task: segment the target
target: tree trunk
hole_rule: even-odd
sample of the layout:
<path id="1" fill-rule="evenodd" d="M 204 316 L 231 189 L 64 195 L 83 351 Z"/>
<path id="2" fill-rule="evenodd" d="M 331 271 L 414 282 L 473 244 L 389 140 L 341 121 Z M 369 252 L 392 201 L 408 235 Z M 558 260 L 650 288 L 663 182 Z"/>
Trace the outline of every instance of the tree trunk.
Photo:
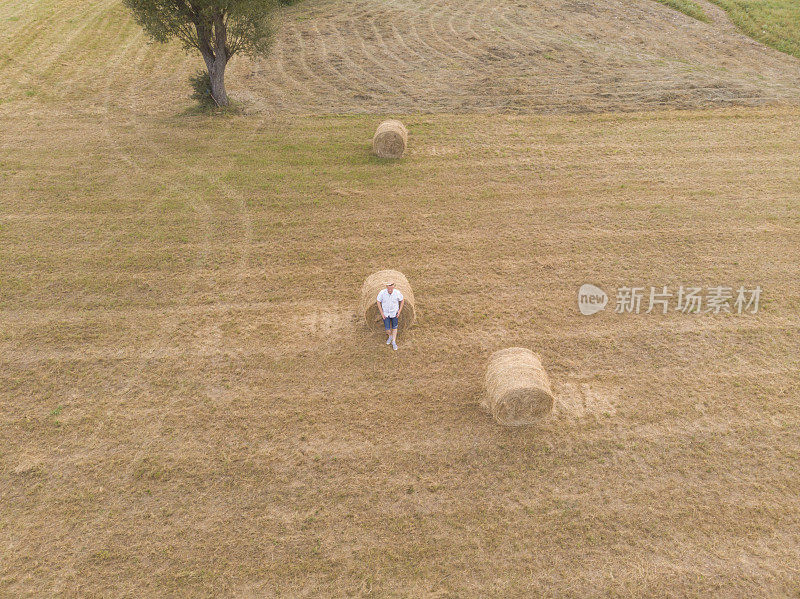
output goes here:
<path id="1" fill-rule="evenodd" d="M 230 102 L 226 92 L 224 79 L 227 60 L 225 54 L 216 56 L 215 60 L 207 65 L 211 84 L 211 94 L 218 106 L 228 106 Z"/>
<path id="2" fill-rule="evenodd" d="M 209 26 L 204 24 L 199 17 L 195 22 L 198 39 L 198 47 L 205 61 L 211 84 L 211 95 L 218 106 L 228 106 L 230 102 L 225 89 L 224 76 L 227 63 L 232 56 L 227 44 L 227 27 L 223 13 L 219 12 L 213 16 L 213 23 Z"/>

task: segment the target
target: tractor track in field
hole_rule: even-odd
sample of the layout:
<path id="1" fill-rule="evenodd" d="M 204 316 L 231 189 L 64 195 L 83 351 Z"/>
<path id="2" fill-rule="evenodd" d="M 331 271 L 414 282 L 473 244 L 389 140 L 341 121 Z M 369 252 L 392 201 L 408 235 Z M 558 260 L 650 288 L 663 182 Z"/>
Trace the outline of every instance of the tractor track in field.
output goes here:
<path id="1" fill-rule="evenodd" d="M 690 108 L 718 105 L 751 105 L 799 101 L 800 61 L 763 46 L 738 32 L 720 11 L 714 11 L 714 23 L 704 24 L 652 1 L 603 0 L 589 4 L 565 0 L 522 2 L 512 0 L 420 3 L 416 0 L 311 0 L 285 11 L 274 54 L 268 58 L 240 64 L 232 87 L 244 87 L 252 110 L 274 112 L 372 113 L 397 112 L 569 112 Z"/>
<path id="2" fill-rule="evenodd" d="M 740 33 L 720 8 L 702 2 L 713 22 L 704 24 L 652 0 L 597 0 L 590 3 L 571 0 L 436 0 L 425 4 L 417 0 L 307 0 L 283 10 L 272 55 L 264 59 L 235 58 L 228 72 L 229 93 L 250 111 L 269 119 L 271 114 L 460 112 L 557 113 L 629 111 L 779 103 L 800 104 L 800 61 L 765 46 Z M 85 8 L 85 17 L 73 29 L 66 18 L 75 0 L 61 0 L 49 13 L 40 8 L 11 16 L 8 48 L 0 53 L 0 66 L 6 75 L 0 86 L 16 96 L 42 89 L 59 99 L 83 98 L 102 106 L 110 93 L 134 120 L 166 109 L 173 112 L 188 102 L 187 76 L 202 66 L 198 56 L 186 54 L 176 45 L 161 49 L 150 45 L 118 0 L 92 0 Z"/>

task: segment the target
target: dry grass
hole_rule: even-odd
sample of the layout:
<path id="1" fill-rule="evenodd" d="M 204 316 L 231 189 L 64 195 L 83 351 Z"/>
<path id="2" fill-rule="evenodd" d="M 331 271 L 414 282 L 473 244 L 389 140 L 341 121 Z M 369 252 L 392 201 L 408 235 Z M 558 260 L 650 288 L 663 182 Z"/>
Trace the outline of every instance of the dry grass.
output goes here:
<path id="1" fill-rule="evenodd" d="M 375 116 L 191 116 L 182 85 L 195 63 L 154 54 L 114 2 L 0 3 L 9 36 L 0 64 L 0 415 L 0 596 L 578 596 L 781 596 L 796 593 L 800 558 L 799 399 L 800 265 L 800 110 L 789 108 L 551 116 L 403 115 L 415 137 L 403 162 L 387 163 L 369 154 Z M 758 316 L 578 315 L 575 292 L 585 281 L 601 285 L 762 285 L 765 301 Z M 536 347 L 547 365 L 557 402 L 553 418 L 536 427 L 505 430 L 479 409 L 486 360 L 495 348 L 510 345 Z M 410 277 L 423 317 L 391 353 L 362 326 L 357 293 L 364 275 L 392 263 Z M 257 88 L 278 109 L 293 96 L 307 109 L 329 92 L 331 110 L 347 107 L 349 79 L 326 74 L 306 96 L 285 81 L 310 65 L 279 51 L 274 60 L 285 70 L 238 77 L 237 94 Z M 446 5 L 431 4 L 409 26 L 443 53 L 449 30 Z M 327 18 L 328 4 L 309 2 L 305 19 L 284 31 L 297 47 Z M 785 93 L 780 59 L 767 55 L 759 89 Z M 737 55 L 723 81 L 739 81 L 753 64 Z M 336 18 L 320 32 L 330 53 L 349 46 L 333 34 Z M 344 74 L 366 72 L 356 47 L 339 66 Z M 490 33 L 466 6 L 451 20 Z M 621 61 L 621 89 L 638 66 Z M 690 56 L 713 55 L 717 40 Z M 417 43 L 433 72 L 442 67 Z M 498 4 L 495 19 L 509 17 L 509 5 Z M 581 72 L 606 73 L 602 60 Z M 685 17 L 649 1 L 659 14 Z M 577 39 L 572 49 L 600 47 Z M 286 84 L 261 88 L 270 76 Z"/>
<path id="2" fill-rule="evenodd" d="M 384 164 L 369 155 L 373 117 L 273 119 L 254 128 L 252 117 L 229 118 L 67 115 L 32 99 L 23 111 L 3 108 L 0 301 L 0 487 L 2 494 L 0 585 L 6 595 L 339 595 L 418 596 L 429 591 L 455 595 L 781 595 L 797 587 L 798 437 L 799 178 L 800 112 L 775 110 L 556 117 L 406 116 L 416 139 L 403 163 Z M 576 288 L 589 280 L 610 290 L 621 284 L 762 284 L 767 301 L 762 314 L 747 317 L 578 315 Z M 547 365 L 558 403 L 553 421 L 539 427 L 505 430 L 479 409 L 486 358 L 504 344 L 537 347 Z M 390 353 L 361 326 L 357 294 L 363 276 L 389 262 L 411 276 L 425 318 Z"/>
<path id="3" fill-rule="evenodd" d="M 738 31 L 719 8 L 703 3 L 714 23 L 703 23 L 649 0 L 544 0 L 444 1 L 422 4 L 417 0 L 339 0 L 335 1 L 307 0 L 287 9 L 272 57 L 253 62 L 237 56 L 229 69 L 230 95 L 252 113 L 352 113 L 395 114 L 425 112 L 576 112 L 747 105 L 799 101 L 800 61 L 759 45 Z M 0 53 L 0 97 L 3 101 L 24 100 L 30 94 L 75 106 L 112 104 L 153 113 L 163 104 L 188 106 L 188 77 L 202 65 L 199 56 L 187 56 L 176 46 L 170 46 L 165 55 L 155 53 L 118 0 L 31 0 L 0 3 L 0 18 L 8 41 Z"/>

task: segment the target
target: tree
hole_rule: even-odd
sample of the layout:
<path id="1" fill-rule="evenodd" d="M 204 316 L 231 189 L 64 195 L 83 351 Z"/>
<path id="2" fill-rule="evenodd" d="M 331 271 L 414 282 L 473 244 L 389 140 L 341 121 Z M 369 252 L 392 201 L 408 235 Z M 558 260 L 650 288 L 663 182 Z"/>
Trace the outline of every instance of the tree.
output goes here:
<path id="1" fill-rule="evenodd" d="M 155 41 L 164 43 L 174 38 L 182 42 L 187 50 L 197 49 L 205 61 L 210 81 L 212 98 L 220 107 L 229 105 L 224 79 L 226 67 L 231 57 L 238 53 L 254 56 L 267 54 L 273 37 L 273 21 L 277 0 L 123 0 L 124 4 L 132 11 L 137 21 Z"/>

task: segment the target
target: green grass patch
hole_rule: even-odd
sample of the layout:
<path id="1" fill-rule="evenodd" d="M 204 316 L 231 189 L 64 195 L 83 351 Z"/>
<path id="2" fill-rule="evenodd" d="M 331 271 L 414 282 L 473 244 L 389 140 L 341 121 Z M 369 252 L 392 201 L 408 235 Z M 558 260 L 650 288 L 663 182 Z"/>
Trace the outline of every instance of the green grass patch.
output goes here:
<path id="1" fill-rule="evenodd" d="M 732 21 L 746 34 L 763 43 L 800 59 L 800 3 L 796 0 L 710 0 L 727 11 Z"/>
<path id="2" fill-rule="evenodd" d="M 791 55 L 800 58 L 800 3 L 796 0 L 709 0 L 725 10 L 735 25 L 746 34 L 764 44 Z M 684 13 L 703 22 L 710 22 L 711 20 L 697 3 L 692 0 L 656 0 L 661 3 Z"/>
<path id="3" fill-rule="evenodd" d="M 687 14 L 687 15 L 703 22 L 710 22 L 710 18 L 706 14 L 700 6 L 691 0 L 656 0 L 663 4 Z"/>

